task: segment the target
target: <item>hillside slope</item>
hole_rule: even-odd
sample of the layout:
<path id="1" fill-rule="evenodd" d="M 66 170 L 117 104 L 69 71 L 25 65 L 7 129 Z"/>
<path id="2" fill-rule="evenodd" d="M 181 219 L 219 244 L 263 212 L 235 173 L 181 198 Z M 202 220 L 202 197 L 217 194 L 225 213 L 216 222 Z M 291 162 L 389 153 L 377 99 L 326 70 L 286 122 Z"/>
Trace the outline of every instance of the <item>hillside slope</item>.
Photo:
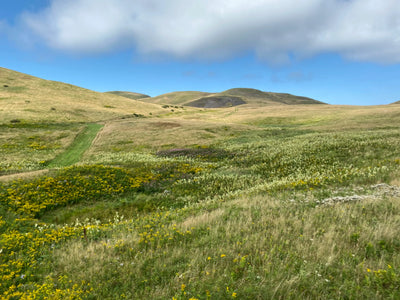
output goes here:
<path id="1" fill-rule="evenodd" d="M 120 96 L 136 100 L 144 98 L 146 98 L 151 97 L 148 95 L 139 93 L 124 91 L 108 91 L 110 92 L 106 92 L 106 94 L 111 94 Z"/>
<path id="2" fill-rule="evenodd" d="M 134 114 L 146 114 L 161 111 L 161 108 L 157 105 L 136 101 L 115 95 L 96 92 L 69 84 L 41 79 L 36 77 L 3 68 L 0 68 L 0 121 L 6 124 L 12 120 L 49 121 L 47 122 L 89 122 L 109 119 Z"/>
<path id="3" fill-rule="evenodd" d="M 255 103 L 264 104 L 285 104 L 289 105 L 304 104 L 326 104 L 326 103 L 307 97 L 294 95 L 286 93 L 265 92 L 256 89 L 242 88 L 236 88 L 230 89 L 219 94 L 224 95 L 238 96 L 243 98 L 248 103 L 257 104 Z"/>
<path id="4" fill-rule="evenodd" d="M 163 94 L 155 97 L 143 99 L 140 100 L 145 101 L 151 103 L 162 104 L 183 105 L 194 100 L 207 96 L 212 95 L 212 93 L 203 92 L 195 91 L 181 91 L 177 92 L 174 92 Z"/>
<path id="5" fill-rule="evenodd" d="M 326 104 L 326 103 L 306 97 L 293 95 L 285 93 L 264 92 L 256 89 L 244 88 L 234 88 L 218 93 L 192 92 L 177 92 L 165 94 L 152 98 L 140 99 L 151 103 L 166 104 L 181 105 L 206 108 L 214 108 L 227 107 L 247 104 L 251 106 L 289 105 L 306 104 Z"/>

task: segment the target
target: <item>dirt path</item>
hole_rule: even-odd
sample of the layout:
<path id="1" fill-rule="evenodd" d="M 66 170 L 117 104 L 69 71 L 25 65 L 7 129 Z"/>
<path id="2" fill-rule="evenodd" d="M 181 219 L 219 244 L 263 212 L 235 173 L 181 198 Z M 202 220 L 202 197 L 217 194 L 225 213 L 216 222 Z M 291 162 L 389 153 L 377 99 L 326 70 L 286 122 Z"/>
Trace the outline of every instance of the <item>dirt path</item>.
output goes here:
<path id="1" fill-rule="evenodd" d="M 71 144 L 64 152 L 60 154 L 52 160 L 49 164 L 46 169 L 18 173 L 0 176 L 0 182 L 9 182 L 15 180 L 32 178 L 46 174 L 50 168 L 59 167 L 64 167 L 72 165 L 80 161 L 83 154 L 89 149 L 93 142 L 97 139 L 100 132 L 104 125 L 99 124 L 95 123 L 90 123 L 92 124 L 87 124 L 85 128 L 76 136 L 74 140 Z"/>
<path id="2" fill-rule="evenodd" d="M 28 172 L 18 173 L 8 175 L 4 175 L 0 176 L 0 182 L 8 182 L 20 179 L 25 179 L 32 178 L 44 175 L 45 174 L 50 170 L 47 169 L 44 169 L 40 170 L 32 171 Z"/>

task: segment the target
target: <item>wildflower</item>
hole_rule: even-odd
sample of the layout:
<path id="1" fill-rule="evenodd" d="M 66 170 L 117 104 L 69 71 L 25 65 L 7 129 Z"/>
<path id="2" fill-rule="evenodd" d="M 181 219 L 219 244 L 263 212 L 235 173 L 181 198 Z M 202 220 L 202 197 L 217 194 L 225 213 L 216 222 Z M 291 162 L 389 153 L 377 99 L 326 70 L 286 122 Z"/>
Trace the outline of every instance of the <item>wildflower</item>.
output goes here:
<path id="1" fill-rule="evenodd" d="M 237 293 L 235 292 L 232 293 L 232 298 L 236 298 L 237 297 Z"/>
<path id="2" fill-rule="evenodd" d="M 226 255 L 225 254 L 221 254 L 221 258 L 225 257 Z"/>
<path id="3" fill-rule="evenodd" d="M 211 259 L 210 255 L 207 259 L 207 260 L 211 260 Z"/>
<path id="4" fill-rule="evenodd" d="M 181 286 L 181 291 L 184 291 L 186 286 L 187 285 L 183 284 Z"/>

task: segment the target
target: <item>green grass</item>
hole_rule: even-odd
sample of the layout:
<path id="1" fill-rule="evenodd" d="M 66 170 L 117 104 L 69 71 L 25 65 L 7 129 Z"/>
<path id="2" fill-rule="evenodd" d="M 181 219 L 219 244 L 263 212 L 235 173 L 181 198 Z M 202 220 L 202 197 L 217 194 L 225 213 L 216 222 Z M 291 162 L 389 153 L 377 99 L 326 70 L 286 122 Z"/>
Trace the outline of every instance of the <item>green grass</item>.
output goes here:
<path id="1" fill-rule="evenodd" d="M 0 175 L 12 174 L 43 169 L 46 163 L 65 150 L 68 145 L 71 144 L 76 134 L 83 126 L 79 124 L 45 123 L 31 123 L 23 120 L 19 123 L 13 123 L 0 125 Z"/>
<path id="2" fill-rule="evenodd" d="M 81 160 L 82 156 L 89 147 L 99 131 L 104 125 L 93 123 L 91 123 L 86 125 L 86 126 L 76 137 L 72 144 L 67 148 L 65 152 L 62 153 L 53 159 L 48 165 L 48 167 L 63 167 L 73 165 Z"/>
<path id="3" fill-rule="evenodd" d="M 108 121 L 87 154 L 83 154 L 101 128 L 100 124 L 71 124 L 62 131 L 62 125 L 33 125 L 29 121 L 13 124 L 2 124 L 2 153 L 18 161 L 21 156 L 35 155 L 38 160 L 61 153 L 48 167 L 57 167 L 41 177 L 0 183 L 0 299 L 7 299 L 198 299 L 398 299 L 400 287 L 400 136 L 400 129 L 392 124 L 399 118 L 396 108 L 344 108 L 320 105 L 316 108 L 297 107 L 291 110 L 254 110 L 191 112 L 169 119 L 167 115 Z M 77 136 L 72 133 L 82 129 Z"/>

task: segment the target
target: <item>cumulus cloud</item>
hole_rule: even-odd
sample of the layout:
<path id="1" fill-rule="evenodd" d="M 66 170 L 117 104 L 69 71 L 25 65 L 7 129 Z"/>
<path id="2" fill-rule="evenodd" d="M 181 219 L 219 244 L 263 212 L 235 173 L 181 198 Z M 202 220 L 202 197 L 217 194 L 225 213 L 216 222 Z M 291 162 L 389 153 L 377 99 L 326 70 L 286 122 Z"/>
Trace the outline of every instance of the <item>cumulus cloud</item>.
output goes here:
<path id="1" fill-rule="evenodd" d="M 117 48 L 133 48 L 142 55 L 168 55 L 180 58 L 224 59 L 247 52 L 254 52 L 260 58 L 273 63 L 284 63 L 292 57 L 306 57 L 321 53 L 334 52 L 354 60 L 394 63 L 400 63 L 400 1 L 396 0 L 239 0 L 112 0 L 52 0 L 47 8 L 38 13 L 26 13 L 21 16 L 21 27 L 32 36 L 38 37 L 50 47 L 64 51 L 78 53 L 101 53 L 111 51 Z"/>

